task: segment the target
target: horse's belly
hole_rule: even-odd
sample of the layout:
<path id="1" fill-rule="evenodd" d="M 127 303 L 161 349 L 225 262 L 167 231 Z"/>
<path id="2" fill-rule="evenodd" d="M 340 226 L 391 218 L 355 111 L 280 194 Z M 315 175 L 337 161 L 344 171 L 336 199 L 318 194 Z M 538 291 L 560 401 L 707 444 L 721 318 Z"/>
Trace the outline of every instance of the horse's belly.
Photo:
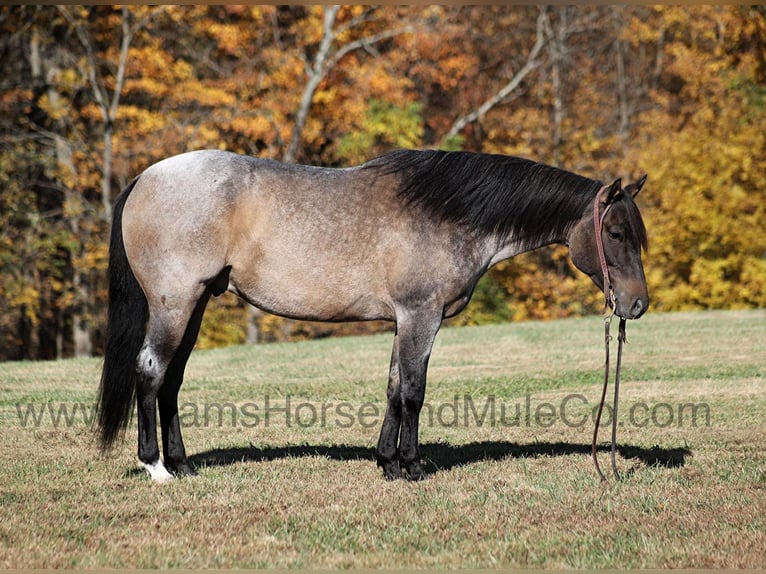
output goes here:
<path id="1" fill-rule="evenodd" d="M 308 267 L 293 269 L 289 264 L 276 266 L 266 265 L 262 262 L 251 269 L 243 270 L 231 269 L 229 290 L 237 294 L 254 306 L 273 314 L 303 320 L 336 321 L 349 321 L 383 319 L 394 319 L 393 307 L 376 288 L 374 278 L 364 271 L 351 269 L 346 266 L 328 273 Z"/>

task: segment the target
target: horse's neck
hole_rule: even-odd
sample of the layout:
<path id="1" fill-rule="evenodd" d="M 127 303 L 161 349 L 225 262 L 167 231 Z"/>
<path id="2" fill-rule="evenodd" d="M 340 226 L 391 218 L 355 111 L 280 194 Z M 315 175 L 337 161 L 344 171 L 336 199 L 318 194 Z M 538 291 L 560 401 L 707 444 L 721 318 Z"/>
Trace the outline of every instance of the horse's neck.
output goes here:
<path id="1" fill-rule="evenodd" d="M 490 256 L 489 267 L 499 262 L 538 248 L 557 243 L 566 243 L 566 241 L 557 238 L 553 238 L 532 242 L 520 240 L 512 236 L 500 239 L 495 237 L 489 239 L 485 253 Z"/>
<path id="2" fill-rule="evenodd" d="M 518 233 L 510 233 L 506 235 L 495 235 L 487 238 L 486 249 L 485 253 L 489 254 L 491 266 L 501 261 L 529 251 L 550 245 L 557 244 L 568 245 L 571 232 L 586 215 L 582 217 L 571 221 L 568 233 L 557 230 L 551 230 L 550 234 L 533 238 L 528 238 L 520 237 Z M 586 210 L 587 215 L 590 210 Z"/>

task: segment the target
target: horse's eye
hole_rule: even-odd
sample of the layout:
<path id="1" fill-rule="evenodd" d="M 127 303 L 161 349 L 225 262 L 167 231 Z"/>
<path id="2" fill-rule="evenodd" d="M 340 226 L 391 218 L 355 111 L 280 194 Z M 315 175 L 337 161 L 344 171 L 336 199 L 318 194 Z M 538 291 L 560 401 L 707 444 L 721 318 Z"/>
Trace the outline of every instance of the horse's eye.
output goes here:
<path id="1" fill-rule="evenodd" d="M 611 239 L 618 241 L 622 241 L 623 237 L 623 234 L 618 230 L 607 230 L 608 234 Z"/>

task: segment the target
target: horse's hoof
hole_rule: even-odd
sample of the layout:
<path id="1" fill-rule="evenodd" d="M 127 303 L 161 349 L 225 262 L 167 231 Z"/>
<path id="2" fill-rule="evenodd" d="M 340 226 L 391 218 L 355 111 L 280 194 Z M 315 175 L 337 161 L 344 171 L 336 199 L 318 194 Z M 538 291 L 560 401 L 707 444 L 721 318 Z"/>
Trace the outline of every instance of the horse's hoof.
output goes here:
<path id="1" fill-rule="evenodd" d="M 186 462 L 183 462 L 176 465 L 170 465 L 169 469 L 174 475 L 178 477 L 193 476 L 197 476 L 198 474 L 196 470 Z"/>
<path id="2" fill-rule="evenodd" d="M 149 474 L 151 479 L 155 482 L 162 483 L 173 479 L 173 475 L 166 469 L 161 460 L 158 460 L 153 463 L 146 463 L 140 460 L 139 461 L 139 465 L 143 467 Z"/>
<path id="3" fill-rule="evenodd" d="M 407 480 L 412 481 L 420 481 L 426 479 L 425 473 L 419 461 L 414 462 L 405 464 L 404 469 L 402 474 Z"/>
<path id="4" fill-rule="evenodd" d="M 378 466 L 382 468 L 384 476 L 387 480 L 396 480 L 402 477 L 400 466 L 397 460 L 389 462 L 385 462 L 379 461 Z"/>

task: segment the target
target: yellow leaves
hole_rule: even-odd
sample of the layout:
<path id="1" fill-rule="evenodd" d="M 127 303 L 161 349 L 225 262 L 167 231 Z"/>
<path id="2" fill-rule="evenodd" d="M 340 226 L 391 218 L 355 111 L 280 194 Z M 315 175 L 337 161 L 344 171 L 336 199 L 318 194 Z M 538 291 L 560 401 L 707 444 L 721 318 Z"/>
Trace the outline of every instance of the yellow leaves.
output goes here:
<path id="1" fill-rule="evenodd" d="M 565 38 L 558 94 L 554 85 L 554 46 L 546 44 L 537 67 L 518 89 L 448 142 L 451 147 L 526 156 L 599 179 L 649 172 L 649 182 L 639 198 L 652 242 L 645 266 L 655 309 L 703 308 L 707 306 L 766 305 L 766 103 L 763 11 L 728 7 L 627 7 L 620 9 L 549 9 L 551 30 L 578 30 Z M 113 134 L 113 189 L 158 159 L 193 148 L 220 148 L 278 158 L 288 149 L 312 65 L 324 32 L 325 5 L 303 6 L 131 6 L 130 25 L 136 26 Z M 315 89 L 296 156 L 299 162 L 319 164 L 356 164 L 393 147 L 438 146 L 454 121 L 489 100 L 521 67 L 535 39 L 537 7 L 426 7 L 402 8 L 344 5 L 338 12 L 325 66 L 332 64 Z M 103 309 L 107 227 L 100 217 L 105 120 L 85 74 L 89 59 L 73 30 L 59 12 L 56 35 L 37 22 L 45 78 L 53 88 L 42 95 L 23 80 L 31 76 L 27 60 L 9 68 L 11 74 L 28 66 L 0 98 L 9 143 L 41 115 L 36 134 L 0 160 L 0 263 L 5 269 L 40 269 L 39 277 L 0 281 L 1 292 L 33 314 L 82 303 L 73 286 L 73 271 L 89 274 L 89 302 L 99 314 Z M 518 257 L 494 270 L 477 293 L 484 307 L 467 315 L 467 322 L 498 318 L 545 318 L 600 311 L 601 293 L 570 264 L 563 248 Z M 92 40 L 98 81 L 109 99 L 117 84 L 122 10 L 69 9 Z M 212 322 L 203 329 L 202 346 L 241 341 L 243 308 L 227 304 L 208 312 Z M 288 337 L 284 321 L 272 318 L 261 321 L 267 339 Z M 27 174 L 48 178 L 32 192 L 16 181 Z M 625 101 L 621 98 L 616 49 L 624 50 Z M 406 27 L 410 30 L 370 44 L 359 42 Z M 332 59 L 353 42 L 357 47 L 336 61 Z M 229 332 L 220 327 L 240 320 Z"/>
<path id="2" fill-rule="evenodd" d="M 78 70 L 71 68 L 65 68 L 60 71 L 57 76 L 57 84 L 58 88 L 71 93 L 82 86 L 85 82 L 84 78 L 81 75 Z"/>
<path id="3" fill-rule="evenodd" d="M 237 101 L 235 95 L 230 93 L 225 90 L 196 81 L 190 81 L 184 83 L 181 87 L 182 89 L 175 91 L 174 98 L 180 103 L 193 103 L 198 105 L 215 107 L 216 106 L 230 106 L 235 105 Z"/>
<path id="4" fill-rule="evenodd" d="M 40 108 L 48 114 L 52 120 L 57 121 L 63 119 L 67 114 L 68 109 L 67 102 L 65 99 L 58 97 L 52 92 L 48 92 L 40 97 L 38 101 Z"/>
<path id="5" fill-rule="evenodd" d="M 63 208 L 64 216 L 68 219 L 73 220 L 79 218 L 84 212 L 84 205 L 82 199 L 79 195 L 72 194 L 64 201 Z"/>
<path id="6" fill-rule="evenodd" d="M 660 268 L 647 273 L 649 289 L 658 310 L 698 310 L 698 309 L 763 307 L 766 303 L 766 262 L 763 258 L 733 253 L 722 259 L 699 258 L 692 262 L 689 281 L 679 282 L 664 274 Z"/>
<path id="7" fill-rule="evenodd" d="M 321 147 L 327 142 L 324 122 L 315 117 L 309 117 L 306 121 L 303 132 L 303 140 L 308 147 Z"/>
<path id="8" fill-rule="evenodd" d="M 280 52 L 277 53 L 273 50 L 266 50 L 266 55 L 274 58 L 273 67 L 262 79 L 264 89 L 287 88 L 291 91 L 297 86 L 301 85 L 305 70 L 305 66 L 301 59 L 291 54 L 287 54 Z"/>
<path id="9" fill-rule="evenodd" d="M 350 164 L 358 164 L 390 148 L 410 148 L 419 146 L 423 135 L 423 124 L 421 115 L 422 105 L 413 103 L 408 105 L 403 109 L 384 101 L 375 99 L 370 101 L 361 124 L 352 132 L 342 137 L 337 148 L 336 157 Z"/>
<path id="10" fill-rule="evenodd" d="M 184 133 L 186 137 L 187 145 L 188 149 L 200 149 L 210 147 L 219 147 L 218 144 L 221 140 L 221 134 L 217 127 L 203 124 L 198 126 L 186 126 Z"/>
<path id="11" fill-rule="evenodd" d="M 207 30 L 208 34 L 212 36 L 216 41 L 219 49 L 233 56 L 238 56 L 242 55 L 244 47 L 247 46 L 242 30 L 236 25 L 223 24 L 214 22 L 210 24 Z"/>
<path id="12" fill-rule="evenodd" d="M 122 105 L 118 110 L 117 119 L 130 124 L 131 128 L 139 133 L 147 133 L 157 131 L 162 129 L 168 124 L 168 119 L 165 114 L 138 106 L 130 105 Z"/>
<path id="13" fill-rule="evenodd" d="M 740 293 L 740 300 L 748 306 L 758 308 L 766 308 L 766 258 L 762 257 L 750 256 L 743 258 L 737 287 Z"/>
<path id="14" fill-rule="evenodd" d="M 566 317 L 598 312 L 603 301 L 603 297 L 588 278 L 577 271 L 568 259 L 566 248 L 560 247 L 548 248 L 521 255 L 500 263 L 490 271 L 490 275 L 508 294 L 514 320 L 540 320 Z"/>
<path id="15" fill-rule="evenodd" d="M 28 283 L 12 285 L 8 289 L 6 295 L 11 307 L 15 307 L 23 309 L 24 315 L 30 322 L 32 326 L 36 328 L 39 324 L 39 317 L 37 311 L 40 299 L 40 293 L 34 286 Z"/>
<path id="16" fill-rule="evenodd" d="M 186 81 L 191 80 L 194 76 L 193 71 L 193 67 L 186 61 L 181 59 L 177 59 L 173 64 L 172 69 L 173 76 L 178 80 L 182 81 Z"/>
<path id="17" fill-rule="evenodd" d="M 649 18 L 643 13 L 634 13 L 631 16 L 629 25 L 622 30 L 620 37 L 623 41 L 629 41 L 635 48 L 644 42 L 644 44 L 656 42 L 659 34 L 664 31 L 658 27 L 655 19 Z"/>
<path id="18" fill-rule="evenodd" d="M 274 129 L 272 124 L 267 118 L 258 115 L 252 116 L 243 116 L 235 116 L 230 123 L 230 127 L 250 139 L 254 140 L 259 138 L 270 139 Z"/>
<path id="19" fill-rule="evenodd" d="M 269 5 L 264 6 L 251 6 L 249 11 L 250 17 L 254 24 L 258 25 L 262 24 L 267 16 L 269 17 L 273 14 L 275 10 L 275 6 Z"/>
<path id="20" fill-rule="evenodd" d="M 128 61 L 127 76 L 130 79 L 141 78 L 151 78 L 155 80 L 158 85 L 175 79 L 172 73 L 173 69 L 173 60 L 172 55 L 164 51 L 153 45 L 137 46 L 131 49 Z M 173 87 L 171 83 L 168 87 Z"/>
<path id="21" fill-rule="evenodd" d="M 149 47 L 131 52 L 131 73 L 125 84 L 125 90 L 127 94 L 142 92 L 153 98 L 166 99 L 180 103 L 195 103 L 206 106 L 231 105 L 236 101 L 234 96 L 218 86 L 203 83 L 196 77 L 194 68 L 189 62 L 180 58 L 174 60 L 168 53 Z"/>
<path id="22" fill-rule="evenodd" d="M 321 41 L 323 34 L 323 21 L 325 12 L 331 6 L 314 5 L 307 7 L 308 17 L 299 20 L 295 27 L 303 40 L 308 45 L 317 44 Z"/>
<path id="23" fill-rule="evenodd" d="M 97 245 L 93 245 L 79 256 L 75 258 L 74 263 L 78 268 L 85 270 L 98 270 L 102 271 L 107 269 L 108 263 L 108 253 L 107 244 L 100 243 Z"/>
<path id="24" fill-rule="evenodd" d="M 686 61 L 672 63 L 672 68 L 689 74 L 686 78 L 693 88 L 686 89 L 686 114 L 679 119 L 673 108 L 674 99 L 654 97 L 658 108 L 643 117 L 641 132 L 646 141 L 637 154 L 638 163 L 647 166 L 650 176 L 647 194 L 641 200 L 650 202 L 645 214 L 652 247 L 647 259 L 647 278 L 653 298 L 661 309 L 729 308 L 739 306 L 763 306 L 766 283 L 766 264 L 762 256 L 766 251 L 766 140 L 766 113 L 754 111 L 758 98 L 755 78 L 747 75 L 753 69 L 748 65 L 733 70 L 733 63 L 715 44 L 702 49 L 699 44 L 710 37 L 687 28 L 687 34 L 668 51 L 676 57 L 683 55 Z M 695 22 L 679 19 L 678 27 L 695 27 Z M 731 15 L 726 12 L 716 15 L 722 18 Z"/>
<path id="25" fill-rule="evenodd" d="M 338 93 L 338 88 L 331 86 L 326 89 L 320 89 L 315 92 L 312 102 L 316 105 L 325 105 L 333 103 L 337 97 Z"/>
<path id="26" fill-rule="evenodd" d="M 412 100 L 411 88 L 413 82 L 408 78 L 404 77 L 388 66 L 373 60 L 369 62 L 363 62 L 344 69 L 345 81 L 338 86 L 337 95 L 340 100 L 336 105 L 334 114 L 341 118 L 346 118 L 346 123 L 349 124 L 361 117 L 365 113 L 369 99 L 380 100 L 385 100 L 398 107 L 406 107 Z"/>

